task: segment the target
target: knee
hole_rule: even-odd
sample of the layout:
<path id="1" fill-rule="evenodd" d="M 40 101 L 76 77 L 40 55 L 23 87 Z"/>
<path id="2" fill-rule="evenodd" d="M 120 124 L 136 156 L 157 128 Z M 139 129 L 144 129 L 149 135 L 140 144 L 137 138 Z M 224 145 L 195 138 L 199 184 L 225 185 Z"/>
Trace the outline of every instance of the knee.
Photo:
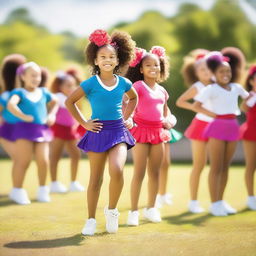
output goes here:
<path id="1" fill-rule="evenodd" d="M 120 168 L 116 168 L 113 170 L 111 170 L 110 175 L 111 179 L 118 180 L 122 180 L 123 178 L 123 172 Z"/>
<path id="2" fill-rule="evenodd" d="M 101 187 L 103 182 L 103 178 L 100 178 L 100 179 L 92 181 L 90 181 L 89 188 L 90 189 L 94 191 L 99 191 Z"/>

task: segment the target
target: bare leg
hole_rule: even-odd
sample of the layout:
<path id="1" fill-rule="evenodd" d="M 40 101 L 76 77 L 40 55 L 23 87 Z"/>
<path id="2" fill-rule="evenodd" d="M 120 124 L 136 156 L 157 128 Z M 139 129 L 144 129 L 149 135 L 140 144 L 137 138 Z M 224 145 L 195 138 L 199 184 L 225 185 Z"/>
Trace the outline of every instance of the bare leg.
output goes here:
<path id="1" fill-rule="evenodd" d="M 49 163 L 49 143 L 47 142 L 41 142 L 39 143 L 35 143 L 35 160 L 37 164 L 39 181 L 39 185 L 41 186 L 45 186 L 46 183 L 47 171 Z"/>
<path id="2" fill-rule="evenodd" d="M 147 159 L 149 152 L 150 145 L 148 144 L 136 143 L 136 144 L 132 150 L 133 155 L 134 167 L 134 171 L 132 180 L 130 194 L 131 192 L 131 210 L 133 211 L 138 210 L 138 205 L 139 197 L 141 189 L 142 182 L 144 178 L 146 170 L 147 160 Z"/>
<path id="3" fill-rule="evenodd" d="M 50 167 L 51 179 L 52 181 L 56 181 L 57 179 L 57 169 L 58 163 L 61 157 L 62 152 L 64 147 L 64 140 L 56 138 L 50 143 Z"/>
<path id="4" fill-rule="evenodd" d="M 210 138 L 208 143 L 209 149 L 210 168 L 209 179 L 209 186 L 211 201 L 214 202 L 218 201 L 218 197 L 220 189 L 221 170 L 222 171 L 223 170 L 223 166 L 226 142 L 214 138 Z"/>
<path id="5" fill-rule="evenodd" d="M 14 142 L 9 141 L 5 139 L 1 138 L 0 141 L 1 146 L 2 146 L 5 151 L 9 156 L 13 161 L 15 159 L 15 155 L 16 143 Z"/>
<path id="6" fill-rule="evenodd" d="M 207 143 L 203 141 L 193 140 L 191 142 L 192 149 L 192 153 L 193 165 L 192 170 L 190 176 L 190 190 L 191 200 L 197 200 L 197 197 L 199 185 L 200 176 L 203 169 L 206 164 L 207 158 Z"/>
<path id="7" fill-rule="evenodd" d="M 123 170 L 124 166 L 127 156 L 127 148 L 126 144 L 122 143 L 117 145 L 109 150 L 109 172 L 110 176 L 109 193 L 109 202 L 108 209 L 115 209 L 121 193 L 123 186 L 124 182 L 123 177 Z"/>
<path id="8" fill-rule="evenodd" d="M 221 180 L 220 189 L 218 197 L 218 200 L 222 200 L 223 199 L 223 195 L 227 184 L 228 176 L 228 172 L 231 161 L 236 149 L 237 142 L 235 141 L 233 142 L 226 142 L 225 152 L 224 157 L 223 168 L 221 172 Z"/>
<path id="9" fill-rule="evenodd" d="M 34 143 L 28 140 L 20 139 L 16 141 L 16 161 L 14 161 L 12 172 L 13 183 L 13 187 L 18 188 L 22 188 L 24 179 L 25 177 L 26 170 L 27 170 L 32 159 L 34 146 Z"/>
<path id="10" fill-rule="evenodd" d="M 159 174 L 162 163 L 163 156 L 164 152 L 164 143 L 158 143 L 160 144 L 152 145 L 150 147 L 149 157 L 148 164 L 148 203 L 147 208 L 149 208 L 154 207 L 157 193 L 158 192 L 159 178 Z"/>
<path id="11" fill-rule="evenodd" d="M 254 175 L 256 168 L 256 142 L 244 140 L 243 143 L 245 159 L 246 164 L 245 179 L 246 186 L 248 194 L 248 196 L 254 196 Z"/>
<path id="12" fill-rule="evenodd" d="M 107 156 L 106 152 L 99 153 L 93 152 L 88 152 L 88 154 L 90 165 L 90 176 L 89 185 L 87 190 L 87 194 L 88 214 L 88 218 L 95 218 L 96 210 L 100 192 L 101 187 L 103 180 L 103 176 L 105 164 Z"/>
<path id="13" fill-rule="evenodd" d="M 159 176 L 159 189 L 158 191 L 160 195 L 162 195 L 166 194 L 167 183 L 168 179 L 168 171 L 171 160 L 170 153 L 170 143 L 165 143 L 164 146 L 164 155 L 160 171 Z"/>
<path id="14" fill-rule="evenodd" d="M 70 157 L 71 163 L 71 181 L 75 181 L 77 177 L 78 166 L 80 157 L 81 156 L 80 151 L 77 146 L 76 147 L 77 141 L 75 140 L 71 140 L 66 142 L 66 146 L 68 153 Z"/>

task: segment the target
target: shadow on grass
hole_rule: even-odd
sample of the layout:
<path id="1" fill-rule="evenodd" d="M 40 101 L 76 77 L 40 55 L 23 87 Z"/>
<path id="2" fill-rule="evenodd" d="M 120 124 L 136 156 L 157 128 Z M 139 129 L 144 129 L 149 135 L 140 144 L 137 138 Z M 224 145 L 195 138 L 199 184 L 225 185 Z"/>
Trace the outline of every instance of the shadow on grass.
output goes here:
<path id="1" fill-rule="evenodd" d="M 0 195 L 0 207 L 8 206 L 11 205 L 15 204 L 11 199 L 10 201 L 9 195 Z"/>
<path id="2" fill-rule="evenodd" d="M 194 214 L 189 212 L 185 212 L 178 215 L 173 216 L 163 217 L 162 219 L 167 221 L 169 224 L 180 225 L 184 225 L 188 224 L 196 226 L 201 226 L 209 219 L 213 217 L 211 214 L 203 214 L 205 215 L 199 214 Z"/>
<path id="3" fill-rule="evenodd" d="M 81 234 L 79 234 L 69 237 L 61 238 L 46 240 L 29 241 L 25 241 L 13 242 L 5 244 L 4 247 L 16 249 L 26 249 L 31 248 L 29 249 L 48 248 L 64 247 L 69 246 L 80 246 L 82 241 L 86 239 L 86 237 Z"/>

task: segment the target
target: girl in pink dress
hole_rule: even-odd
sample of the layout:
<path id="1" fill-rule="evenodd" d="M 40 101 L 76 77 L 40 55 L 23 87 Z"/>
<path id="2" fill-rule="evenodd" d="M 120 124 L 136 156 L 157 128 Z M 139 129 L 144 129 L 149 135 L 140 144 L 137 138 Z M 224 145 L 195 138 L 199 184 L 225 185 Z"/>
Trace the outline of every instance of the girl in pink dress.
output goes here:
<path id="1" fill-rule="evenodd" d="M 244 149 L 246 166 L 245 177 L 246 186 L 248 194 L 247 204 L 248 208 L 252 210 L 256 210 L 256 198 L 254 194 L 254 175 L 256 168 L 256 65 L 253 65 L 249 70 L 247 77 L 245 86 L 246 90 L 250 92 L 250 96 L 248 100 L 244 101 L 242 104 L 242 109 L 246 114 L 246 122 L 241 125 L 240 130 L 240 135 L 243 142 L 243 147 Z"/>
<path id="2" fill-rule="evenodd" d="M 203 169 L 206 164 L 207 160 L 207 138 L 203 134 L 204 129 L 213 118 L 206 115 L 198 112 L 185 132 L 185 135 L 191 142 L 193 165 L 192 170 L 190 176 L 190 195 L 191 199 L 188 205 L 189 211 L 193 213 L 200 213 L 204 211 L 197 199 L 200 177 Z M 192 51 L 195 53 L 191 56 L 186 56 L 182 71 L 184 79 L 191 87 L 184 92 L 177 100 L 176 104 L 180 107 L 186 109 L 194 111 L 193 104 L 190 100 L 194 99 L 197 94 L 204 88 L 212 82 L 211 79 L 213 75 L 207 66 L 205 56 L 209 52 L 206 50 L 199 49 Z M 209 108 L 205 102 L 204 107 Z"/>
<path id="3" fill-rule="evenodd" d="M 65 146 L 70 157 L 71 165 L 70 167 L 71 171 L 71 181 L 69 189 L 71 191 L 84 191 L 84 187 L 76 180 L 77 176 L 78 167 L 80 156 L 80 150 L 76 147 L 77 140 L 80 136 L 77 130 L 78 123 L 72 116 L 67 109 L 65 105 L 65 101 L 70 94 L 76 89 L 77 83 L 74 77 L 64 72 L 60 72 L 56 77 L 53 82 L 51 87 L 51 91 L 55 94 L 58 99 L 58 103 L 59 107 L 56 116 L 56 120 L 54 124 L 51 128 L 53 132 L 54 139 L 50 144 L 50 168 L 52 183 L 51 181 L 50 191 L 53 193 L 63 193 L 67 192 L 67 188 L 59 181 L 57 179 L 57 174 L 58 164 L 61 157 L 63 151 Z"/>
<path id="4" fill-rule="evenodd" d="M 168 110 L 167 101 L 169 96 L 166 90 L 157 83 L 164 81 L 168 76 L 169 71 L 167 58 L 164 53 L 164 49 L 160 47 L 158 51 L 148 53 L 142 49 L 137 49 L 136 53 L 136 57 L 130 65 L 126 77 L 133 82 L 133 86 L 136 90 L 139 98 L 139 102 L 135 110 L 133 118 L 135 125 L 130 131 L 136 140 L 136 144 L 133 150 L 134 172 L 131 184 L 131 211 L 129 211 L 127 224 L 133 226 L 137 226 L 139 222 L 138 202 L 142 183 L 147 168 L 148 176 L 148 201 L 147 206 L 144 210 L 144 217 L 151 222 L 160 222 L 161 218 L 160 213 L 155 206 L 155 202 L 158 190 L 159 182 L 159 175 L 164 153 L 164 142 L 170 140 L 170 132 L 164 128 L 169 128 L 171 127 L 166 118 L 168 114 Z"/>

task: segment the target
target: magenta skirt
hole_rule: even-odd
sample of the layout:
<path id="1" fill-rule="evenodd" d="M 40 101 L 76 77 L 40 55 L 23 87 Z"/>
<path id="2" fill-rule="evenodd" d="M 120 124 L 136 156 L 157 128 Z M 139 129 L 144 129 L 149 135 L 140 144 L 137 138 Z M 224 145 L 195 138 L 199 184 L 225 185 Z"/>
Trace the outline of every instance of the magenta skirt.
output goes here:
<path id="1" fill-rule="evenodd" d="M 217 118 L 208 124 L 209 125 L 205 128 L 204 135 L 205 137 L 209 138 L 213 138 L 226 141 L 235 141 L 239 140 L 239 126 L 238 122 L 236 118 L 232 119 L 227 119 Z"/>
<path id="2" fill-rule="evenodd" d="M 23 122 L 19 122 L 15 124 L 15 126 L 13 134 L 14 140 L 23 139 L 28 140 L 34 142 L 50 142 L 52 139 L 52 133 L 50 129 L 47 125 L 38 124 L 34 123 Z"/>
<path id="3" fill-rule="evenodd" d="M 156 121 L 151 121 L 135 118 L 134 121 L 136 125 L 130 130 L 132 135 L 133 135 L 136 140 L 136 142 L 141 143 L 158 144 L 164 142 L 169 142 L 171 139 L 171 135 L 169 131 L 169 130 L 164 129 L 163 126 L 162 122 Z"/>
<path id="4" fill-rule="evenodd" d="M 204 121 L 200 120 L 195 117 L 192 121 L 188 128 L 186 130 L 184 134 L 185 136 L 186 137 L 191 140 L 208 141 L 208 138 L 204 135 L 205 129 L 208 126 L 209 122 Z"/>
<path id="5" fill-rule="evenodd" d="M 116 145 L 121 143 L 125 143 L 127 145 L 127 149 L 128 149 L 132 148 L 135 144 L 135 140 L 131 134 L 126 127 L 125 127 L 122 119 L 117 119 L 119 120 L 100 120 L 97 122 L 103 123 L 103 127 L 99 133 L 88 131 L 87 130 L 83 137 L 79 142 L 77 146 L 85 152 L 104 152 L 108 150 Z"/>

